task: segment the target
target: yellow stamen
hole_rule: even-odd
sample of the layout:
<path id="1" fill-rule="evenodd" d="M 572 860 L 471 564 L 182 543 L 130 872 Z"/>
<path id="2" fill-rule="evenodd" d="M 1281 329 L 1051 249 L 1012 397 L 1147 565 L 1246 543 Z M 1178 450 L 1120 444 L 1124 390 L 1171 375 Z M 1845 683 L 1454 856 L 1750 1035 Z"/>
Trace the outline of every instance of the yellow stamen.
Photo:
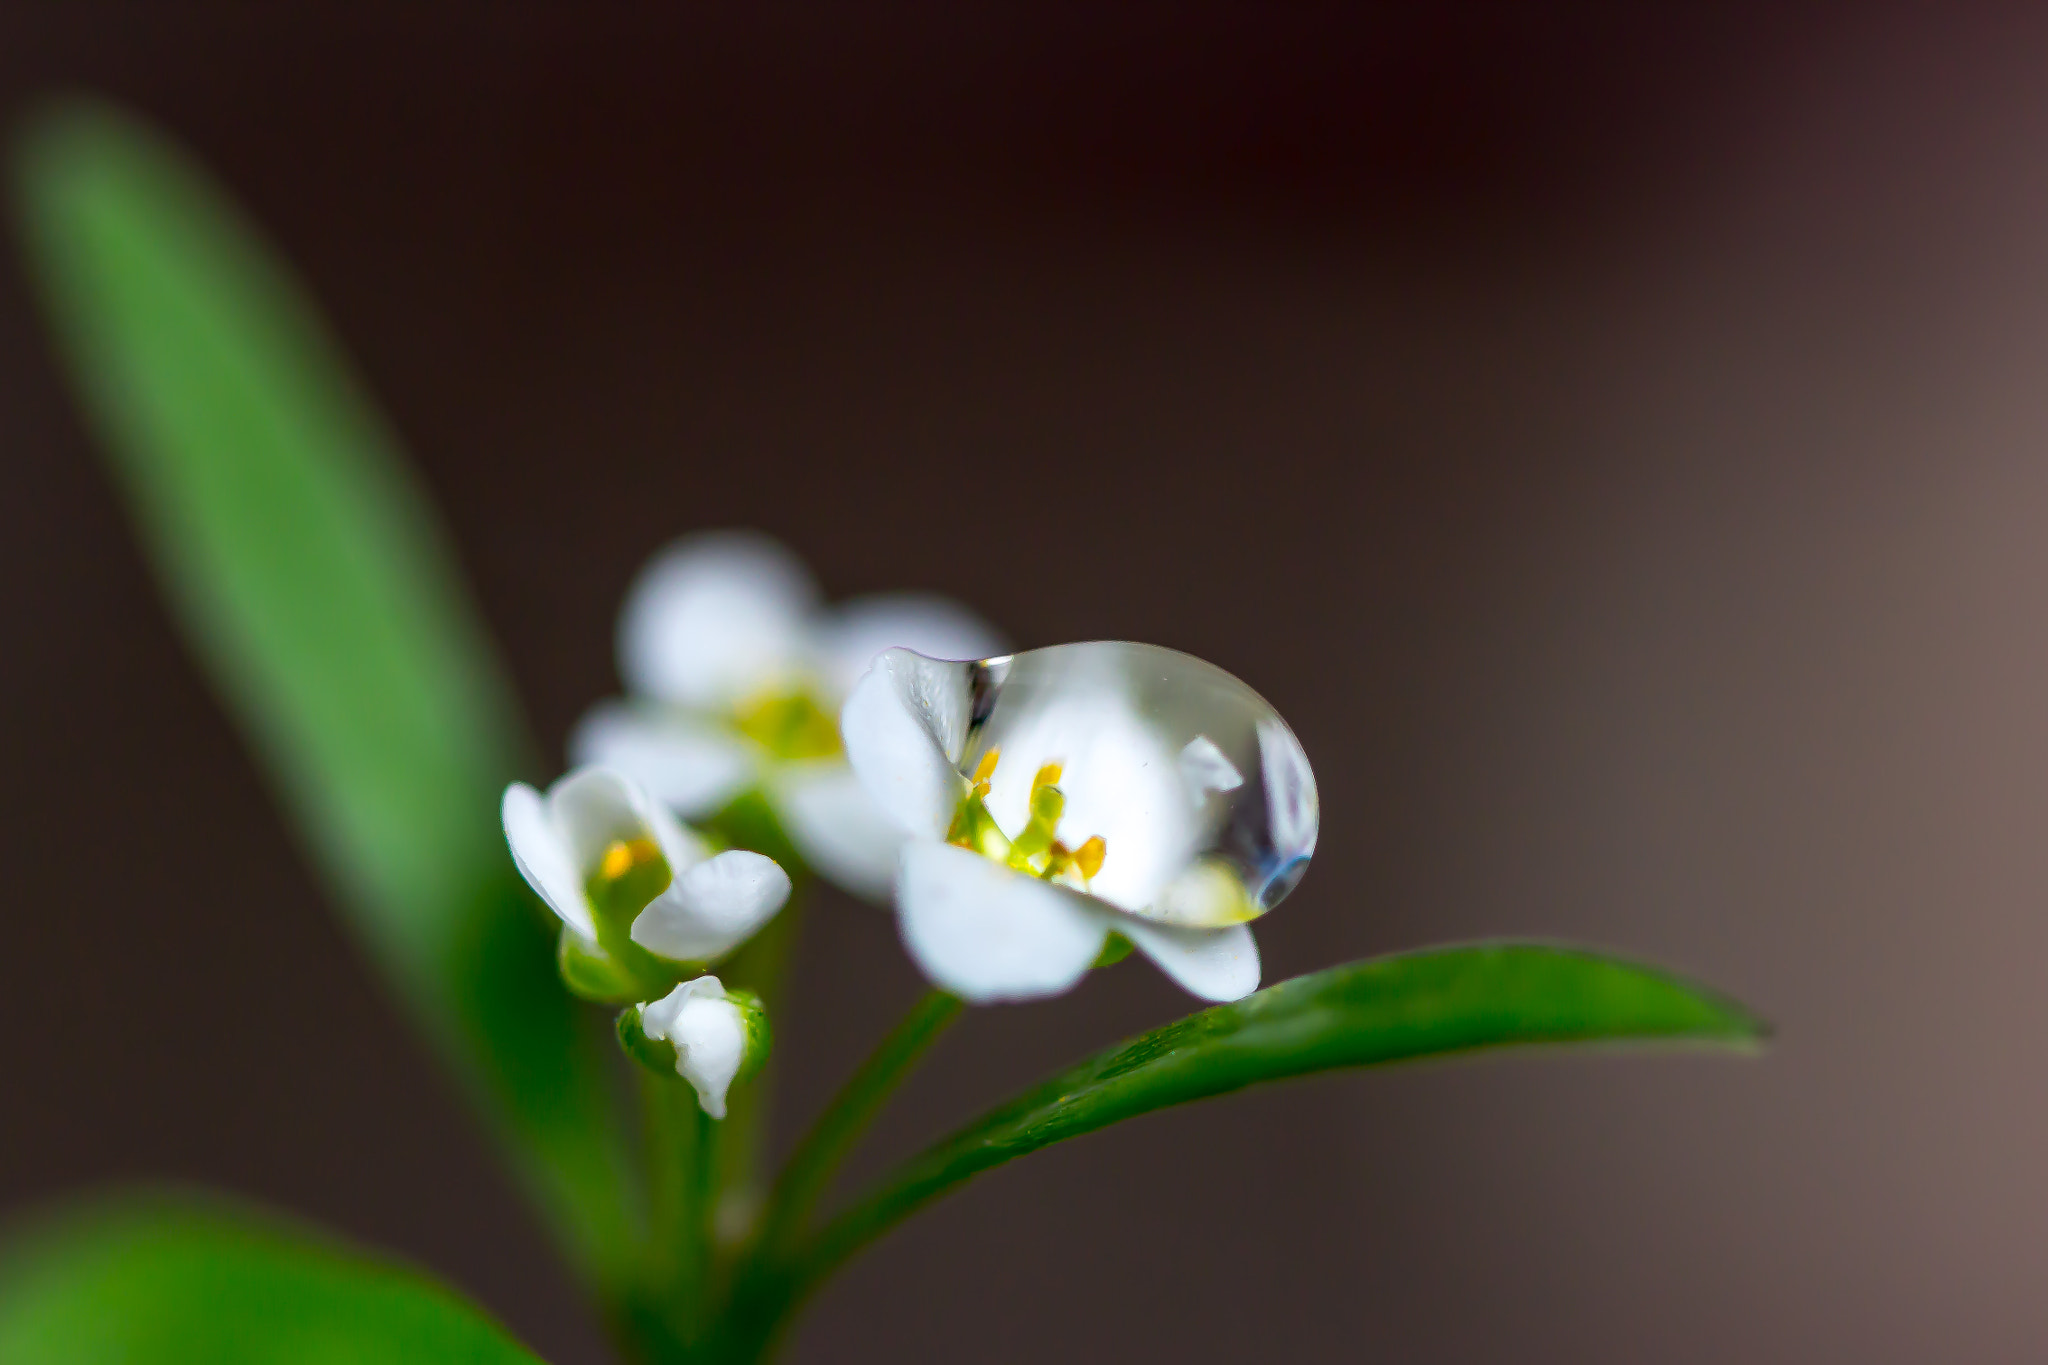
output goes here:
<path id="1" fill-rule="evenodd" d="M 964 800 L 947 835 L 947 842 L 978 851 L 1021 871 L 1047 879 L 1060 879 L 1075 871 L 1084 882 L 1098 874 L 1106 856 L 1106 840 L 1101 836 L 1090 837 L 1078 850 L 1071 850 L 1054 834 L 1064 814 L 1066 797 L 1058 785 L 1065 771 L 1062 761 L 1045 762 L 1038 770 L 1029 789 L 1026 826 L 1012 839 L 1005 838 L 984 805 L 1001 755 L 998 747 L 991 747 L 981 756 L 974 771 L 971 795 Z"/>
<path id="2" fill-rule="evenodd" d="M 603 852 L 599 865 L 599 875 L 608 880 L 618 880 L 637 868 L 652 862 L 661 857 L 660 849 L 652 839 L 638 838 L 630 841 L 620 840 L 610 843 Z"/>
<path id="3" fill-rule="evenodd" d="M 998 764 L 1001 749 L 997 746 L 989 749 L 980 760 L 975 771 L 972 787 L 973 796 L 986 798 L 990 790 L 990 782 Z"/>

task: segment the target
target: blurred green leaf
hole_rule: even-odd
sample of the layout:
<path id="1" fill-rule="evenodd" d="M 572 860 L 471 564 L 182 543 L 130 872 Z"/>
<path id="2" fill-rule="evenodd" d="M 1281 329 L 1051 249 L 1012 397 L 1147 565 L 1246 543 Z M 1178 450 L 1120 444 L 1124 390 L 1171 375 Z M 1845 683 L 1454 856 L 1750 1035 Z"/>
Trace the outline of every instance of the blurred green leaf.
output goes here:
<path id="1" fill-rule="evenodd" d="M 1349 964 L 1281 983 L 1240 1001 L 1204 1011 L 1106 1051 L 1005 1104 L 911 1159 L 825 1228 L 790 1274 L 793 1288 L 807 1284 L 926 1202 L 982 1171 L 1050 1145 L 1157 1109 L 1307 1073 L 1513 1045 L 1583 1043 L 1679 1043 L 1752 1049 L 1766 1033 L 1763 1024 L 1737 1004 L 1674 976 L 1590 952 L 1540 945 L 1484 944 L 1434 949 Z"/>
<path id="2" fill-rule="evenodd" d="M 193 163 L 153 132 L 101 105 L 71 103 L 35 121 L 19 144 L 17 187 L 23 241 L 78 389 L 186 637 L 226 698 L 360 936 L 508 1133 L 528 1182 L 585 1266 L 603 1272 L 629 1248 L 622 1153 L 608 1095 L 602 1027 L 575 1008 L 554 973 L 554 937 L 519 885 L 497 827 L 498 795 L 528 756 L 514 705 L 423 496 L 311 305 L 256 233 Z"/>
<path id="3" fill-rule="evenodd" d="M 165 1196 L 128 1197 L 88 1204 L 18 1236 L 0 1257 L 0 1360 L 14 1365 L 358 1365 L 366 1361 L 434 1365 L 537 1365 L 538 1360 L 481 1311 L 455 1293 L 411 1271 L 385 1264 L 228 1204 Z"/>

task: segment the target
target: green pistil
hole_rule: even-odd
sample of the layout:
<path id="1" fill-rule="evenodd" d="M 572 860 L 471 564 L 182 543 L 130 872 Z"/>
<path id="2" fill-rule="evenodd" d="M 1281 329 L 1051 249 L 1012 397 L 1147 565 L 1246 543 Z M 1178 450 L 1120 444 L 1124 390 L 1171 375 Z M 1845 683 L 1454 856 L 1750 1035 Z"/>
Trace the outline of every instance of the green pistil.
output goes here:
<path id="1" fill-rule="evenodd" d="M 987 807 L 985 796 L 978 788 L 964 798 L 948 831 L 947 842 L 974 851 L 1028 875 L 1051 881 L 1074 865 L 1073 854 L 1057 841 L 1054 832 L 1064 808 L 1064 794 L 1057 788 L 1043 784 L 1031 794 L 1031 813 L 1026 825 L 1014 841 L 1005 836 Z"/>
<path id="2" fill-rule="evenodd" d="M 988 810 L 982 793 L 974 792 L 966 797 L 957 811 L 947 835 L 947 842 L 970 849 L 994 860 L 1024 870 L 1031 870 L 1012 855 L 1012 846 Z"/>
<path id="3" fill-rule="evenodd" d="M 1034 786 L 1029 798 L 1030 814 L 1026 825 L 1012 845 L 1013 858 L 1023 860 L 1018 865 L 1036 871 L 1047 872 L 1055 870 L 1050 855 L 1056 844 L 1056 827 L 1064 811 L 1064 794 L 1057 786 L 1046 783 Z"/>

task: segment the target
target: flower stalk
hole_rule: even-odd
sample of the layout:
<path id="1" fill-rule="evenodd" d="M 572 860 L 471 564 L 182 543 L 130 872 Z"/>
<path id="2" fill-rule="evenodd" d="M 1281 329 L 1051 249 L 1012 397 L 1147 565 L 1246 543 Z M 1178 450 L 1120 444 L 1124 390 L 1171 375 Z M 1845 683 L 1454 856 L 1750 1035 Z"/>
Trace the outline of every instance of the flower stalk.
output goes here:
<path id="1" fill-rule="evenodd" d="M 734 1087 L 729 1097 L 727 1116 L 719 1130 L 711 1188 L 713 1243 L 716 1258 L 727 1262 L 735 1248 L 752 1238 L 767 1196 L 766 1151 L 774 1090 L 775 1062 L 773 1053 L 748 1083 Z M 782 913 L 722 969 L 735 988 L 749 990 L 759 997 L 771 1018 L 776 1017 L 784 1004 L 792 952 L 801 924 L 805 891 L 809 883 L 798 864 L 791 864 L 796 887 Z"/>
<path id="2" fill-rule="evenodd" d="M 934 988 L 920 999 L 835 1096 L 792 1155 L 771 1196 L 756 1254 L 773 1260 L 783 1254 L 804 1229 L 811 1212 L 850 1151 L 881 1109 L 941 1034 L 957 1019 L 965 1004 L 958 997 Z"/>

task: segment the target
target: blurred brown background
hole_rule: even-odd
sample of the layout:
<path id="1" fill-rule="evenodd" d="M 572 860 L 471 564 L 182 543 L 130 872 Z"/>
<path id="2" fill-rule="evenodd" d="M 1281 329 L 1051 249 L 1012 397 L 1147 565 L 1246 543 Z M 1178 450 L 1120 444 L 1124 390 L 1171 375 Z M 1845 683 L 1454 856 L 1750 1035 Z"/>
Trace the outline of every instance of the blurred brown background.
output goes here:
<path id="1" fill-rule="evenodd" d="M 1922 1361 L 2048 1359 L 2048 990 L 2048 537 L 2048 21 L 2014 12 L 1662 18 L 1511 8 L 869 14 L 641 9 L 39 5 L 0 11 L 0 115 L 71 84 L 112 92 L 173 129 L 222 175 L 302 269 L 423 467 L 546 740 L 612 687 L 611 617 L 630 574 L 666 536 L 697 525 L 760 525 L 808 554 L 831 593 L 933 587 L 973 600 L 1024 644 L 1131 636 L 1207 655 L 1273 698 L 1316 760 L 1326 820 L 1316 869 L 1261 933 L 1270 979 L 1425 940 L 1516 932 L 1620 945 L 1733 988 L 1781 1026 L 1768 1060 L 1533 1058 L 1324 1079 L 1149 1118 L 992 1174 L 881 1245 L 812 1307 L 794 1360 Z M 598 1337 L 482 1141 L 328 915 L 236 740 L 171 634 L 11 266 L 0 271 L 0 753 L 8 934 L 0 965 L 0 1209 L 107 1178 L 169 1174 L 247 1190 L 426 1263 L 477 1295 L 559 1365 L 601 1360 Z M 1050 1004 L 978 1012 L 948 1041 L 874 1144 L 867 1169 L 1030 1077 L 1192 1003 L 1136 965 Z M 836 900 L 816 906 L 782 1040 L 790 1125 L 807 1115 L 917 987 L 885 915 Z"/>

